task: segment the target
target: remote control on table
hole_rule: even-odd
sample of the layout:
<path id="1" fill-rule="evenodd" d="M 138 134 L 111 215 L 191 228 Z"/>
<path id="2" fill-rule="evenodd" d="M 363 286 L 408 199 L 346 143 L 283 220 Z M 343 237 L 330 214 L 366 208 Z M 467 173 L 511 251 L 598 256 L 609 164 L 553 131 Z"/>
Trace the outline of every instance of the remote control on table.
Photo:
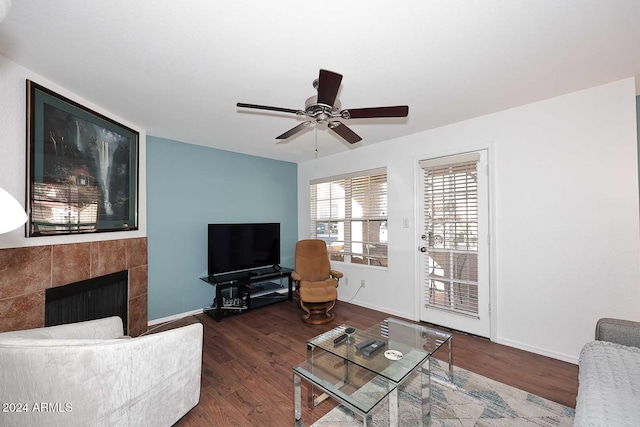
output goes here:
<path id="1" fill-rule="evenodd" d="M 384 341 L 375 341 L 375 342 L 362 350 L 362 353 L 366 356 L 371 356 L 374 352 L 383 347 L 386 345 Z"/>
<path id="2" fill-rule="evenodd" d="M 376 342 L 372 339 L 368 339 L 360 343 L 355 345 L 355 346 L 357 350 L 361 350 L 366 347 Z"/>
<path id="3" fill-rule="evenodd" d="M 334 345 L 338 345 L 339 344 L 348 338 L 347 334 L 342 334 L 333 340 Z"/>

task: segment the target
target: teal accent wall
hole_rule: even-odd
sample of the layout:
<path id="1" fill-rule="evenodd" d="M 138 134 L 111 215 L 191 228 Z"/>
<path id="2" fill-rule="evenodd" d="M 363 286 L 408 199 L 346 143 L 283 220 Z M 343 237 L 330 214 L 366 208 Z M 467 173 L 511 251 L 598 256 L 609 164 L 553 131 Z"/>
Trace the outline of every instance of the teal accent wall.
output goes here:
<path id="1" fill-rule="evenodd" d="M 297 239 L 297 164 L 252 156 L 147 136 L 147 209 L 148 261 L 148 319 L 153 320 L 202 308 L 212 304 L 215 288 L 199 279 L 207 275 L 207 223 L 281 222 L 281 266 L 293 267 L 294 251 Z"/>

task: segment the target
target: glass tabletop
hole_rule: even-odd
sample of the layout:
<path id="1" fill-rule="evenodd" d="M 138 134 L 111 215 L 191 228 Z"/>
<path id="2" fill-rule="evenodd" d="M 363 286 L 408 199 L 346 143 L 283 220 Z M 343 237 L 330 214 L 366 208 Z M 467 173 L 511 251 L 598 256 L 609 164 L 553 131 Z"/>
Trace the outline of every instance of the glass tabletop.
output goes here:
<path id="1" fill-rule="evenodd" d="M 371 371 L 395 383 L 399 383 L 418 366 L 422 364 L 437 350 L 451 339 L 451 334 L 439 331 L 419 325 L 392 318 L 389 318 L 366 330 L 356 330 L 352 337 L 334 345 L 334 340 L 344 334 L 349 325 L 344 324 L 308 340 L 308 344 L 312 351 L 316 347 Z M 374 340 L 384 342 L 383 346 L 372 354 L 368 356 L 355 347 L 366 340 Z"/>
<path id="2" fill-rule="evenodd" d="M 343 359 L 331 353 L 323 352 L 312 359 L 307 360 L 293 368 L 294 373 L 303 377 L 341 402 L 349 404 L 362 413 L 368 413 L 390 394 L 396 385 L 388 379 L 360 366 L 345 363 Z"/>

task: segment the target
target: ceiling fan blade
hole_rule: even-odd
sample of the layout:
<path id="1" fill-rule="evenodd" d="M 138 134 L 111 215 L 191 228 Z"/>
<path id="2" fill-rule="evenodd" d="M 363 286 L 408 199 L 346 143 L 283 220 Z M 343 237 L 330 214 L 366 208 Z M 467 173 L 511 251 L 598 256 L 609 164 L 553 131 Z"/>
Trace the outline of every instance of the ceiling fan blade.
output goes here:
<path id="1" fill-rule="evenodd" d="M 374 118 L 397 117 L 407 117 L 409 106 L 390 106 L 388 107 L 377 107 L 369 108 L 349 109 L 345 110 L 348 112 L 349 118 L 353 119 L 364 118 Z"/>
<path id="2" fill-rule="evenodd" d="M 334 126 L 328 128 L 336 133 L 341 137 L 351 144 L 353 144 L 362 140 L 362 138 L 341 122 L 333 122 L 338 124 Z"/>
<path id="3" fill-rule="evenodd" d="M 242 103 L 237 103 L 237 107 L 245 108 L 258 109 L 264 110 L 281 112 L 297 114 L 301 113 L 299 110 L 291 109 L 276 107 L 259 105 Z"/>
<path id="4" fill-rule="evenodd" d="M 333 106 L 342 80 L 342 75 L 326 70 L 321 69 L 320 72 L 318 82 L 318 89 L 317 87 L 318 94 L 317 103 Z"/>
<path id="5" fill-rule="evenodd" d="M 306 121 L 302 123 L 301 123 L 293 128 L 282 134 L 275 138 L 278 139 L 286 139 L 301 131 L 312 123 L 311 121 Z"/>

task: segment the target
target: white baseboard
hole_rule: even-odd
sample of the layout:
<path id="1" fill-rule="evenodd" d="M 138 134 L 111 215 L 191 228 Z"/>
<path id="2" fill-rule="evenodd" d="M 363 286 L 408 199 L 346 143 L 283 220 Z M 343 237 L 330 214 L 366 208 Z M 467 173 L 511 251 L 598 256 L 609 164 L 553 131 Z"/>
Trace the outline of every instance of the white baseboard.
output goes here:
<path id="1" fill-rule="evenodd" d="M 577 365 L 579 360 L 578 357 L 568 355 L 533 346 L 510 340 L 501 338 L 496 339 L 497 343 L 529 352 L 545 356 Z"/>
<path id="2" fill-rule="evenodd" d="M 374 310 L 399 317 L 410 320 L 416 320 L 412 316 L 405 313 L 393 311 L 386 307 L 382 307 L 354 300 L 353 301 L 337 299 L 340 301 L 348 302 L 348 303 L 356 305 Z"/>
<path id="3" fill-rule="evenodd" d="M 556 352 L 541 348 L 502 338 L 498 338 L 495 342 L 504 345 L 548 357 L 578 365 L 578 357 Z M 381 307 L 354 300 L 353 301 L 343 300 L 352 304 L 379 311 L 410 320 L 416 320 L 412 316 L 405 313 L 391 311 L 386 307 Z"/>
<path id="4" fill-rule="evenodd" d="M 162 318 L 148 321 L 148 326 L 152 326 L 163 323 L 176 320 L 192 315 L 194 315 L 202 313 L 204 309 L 198 309 L 188 312 L 180 313 L 178 314 Z"/>

